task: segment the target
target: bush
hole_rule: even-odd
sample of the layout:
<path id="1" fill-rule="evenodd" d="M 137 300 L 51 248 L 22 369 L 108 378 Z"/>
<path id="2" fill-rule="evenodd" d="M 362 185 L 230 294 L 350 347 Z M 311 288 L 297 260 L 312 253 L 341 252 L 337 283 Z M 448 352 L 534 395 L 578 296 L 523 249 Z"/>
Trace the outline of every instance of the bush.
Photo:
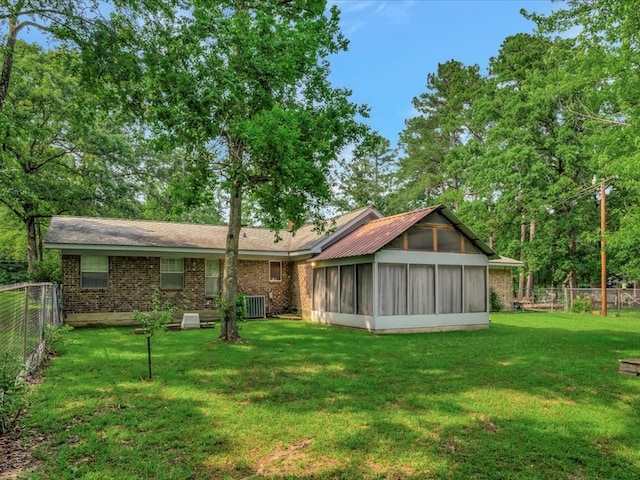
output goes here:
<path id="1" fill-rule="evenodd" d="M 591 313 L 593 308 L 593 304 L 592 300 L 590 296 L 579 296 L 574 299 L 572 303 L 571 310 L 574 313 Z"/>
<path id="2" fill-rule="evenodd" d="M 62 275 L 61 259 L 59 255 L 51 254 L 45 254 L 43 261 L 36 263 L 29 279 L 30 281 L 38 283 L 61 283 Z"/>
<path id="3" fill-rule="evenodd" d="M 496 291 L 492 288 L 490 290 L 490 311 L 493 312 L 498 312 L 502 311 L 504 307 Z"/>
<path id="4" fill-rule="evenodd" d="M 45 346 L 48 353 L 53 355 L 62 353 L 65 347 L 71 343 L 70 335 L 73 327 L 67 325 L 59 326 L 47 325 L 45 329 Z"/>

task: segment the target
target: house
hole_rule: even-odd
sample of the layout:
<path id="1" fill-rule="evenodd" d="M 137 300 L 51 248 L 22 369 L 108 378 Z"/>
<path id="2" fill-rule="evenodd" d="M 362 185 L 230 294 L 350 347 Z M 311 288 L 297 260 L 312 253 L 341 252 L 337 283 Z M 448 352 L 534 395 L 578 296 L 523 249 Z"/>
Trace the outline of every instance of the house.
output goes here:
<path id="1" fill-rule="evenodd" d="M 256 317 L 294 310 L 315 321 L 355 327 L 380 332 L 481 328 L 488 326 L 489 259 L 496 254 L 442 205 L 390 217 L 385 217 L 371 205 L 332 220 L 329 233 L 318 234 L 310 224 L 293 233 L 280 231 L 281 241 L 275 243 L 273 231 L 257 228 L 241 228 L 238 289 L 249 296 L 250 308 Z M 158 285 L 163 298 L 192 312 L 199 312 L 204 321 L 216 315 L 214 299 L 220 290 L 227 227 L 166 222 L 80 217 L 55 216 L 45 238 L 45 247 L 61 251 L 63 276 L 63 301 L 67 322 L 72 325 L 120 325 L 133 323 L 133 311 L 150 311 L 152 286 Z"/>

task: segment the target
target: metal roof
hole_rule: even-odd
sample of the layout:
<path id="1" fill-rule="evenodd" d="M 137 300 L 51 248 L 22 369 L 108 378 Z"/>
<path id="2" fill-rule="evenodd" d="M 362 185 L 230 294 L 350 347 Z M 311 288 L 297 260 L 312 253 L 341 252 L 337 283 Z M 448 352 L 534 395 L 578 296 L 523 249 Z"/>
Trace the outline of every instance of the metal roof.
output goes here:
<path id="1" fill-rule="evenodd" d="M 439 205 L 379 219 L 364 225 L 312 259 L 315 260 L 326 260 L 374 254 L 411 227 L 432 213 L 437 212 L 444 217 L 484 253 L 492 259 L 496 254 L 470 230 L 466 227 L 450 212 L 443 205 Z"/>

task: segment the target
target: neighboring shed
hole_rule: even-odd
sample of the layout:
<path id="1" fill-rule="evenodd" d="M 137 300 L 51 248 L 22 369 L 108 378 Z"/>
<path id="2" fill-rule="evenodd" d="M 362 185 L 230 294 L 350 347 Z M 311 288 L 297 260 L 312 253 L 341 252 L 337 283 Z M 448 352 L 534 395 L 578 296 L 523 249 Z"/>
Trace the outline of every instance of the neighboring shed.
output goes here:
<path id="1" fill-rule="evenodd" d="M 318 322 L 366 329 L 377 332 L 407 332 L 486 328 L 489 324 L 489 299 L 488 274 L 489 258 L 496 257 L 493 251 L 443 206 L 437 206 L 369 222 L 310 260 L 313 266 L 313 303 L 311 319 Z"/>

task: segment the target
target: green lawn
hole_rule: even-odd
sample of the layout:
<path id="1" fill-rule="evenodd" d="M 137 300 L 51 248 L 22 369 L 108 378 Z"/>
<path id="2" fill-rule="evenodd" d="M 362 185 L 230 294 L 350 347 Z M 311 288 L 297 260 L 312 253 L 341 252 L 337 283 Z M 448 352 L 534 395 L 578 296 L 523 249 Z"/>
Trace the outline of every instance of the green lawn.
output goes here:
<path id="1" fill-rule="evenodd" d="M 640 357 L 640 319 L 557 314 L 493 314 L 491 328 L 483 331 L 380 336 L 358 331 L 294 321 L 271 321 L 243 323 L 241 334 L 249 341 L 244 344 L 221 344 L 215 340 L 219 329 L 173 332 L 154 338 L 154 380 L 146 381 L 146 342 L 129 329 L 85 329 L 72 332 L 73 343 L 44 373 L 46 381 L 36 386 L 26 424 L 35 433 L 48 439 L 36 452 L 45 464 L 33 478 L 138 479 L 280 478 L 489 479 L 640 479 L 640 378 L 618 375 L 618 358 Z"/>

